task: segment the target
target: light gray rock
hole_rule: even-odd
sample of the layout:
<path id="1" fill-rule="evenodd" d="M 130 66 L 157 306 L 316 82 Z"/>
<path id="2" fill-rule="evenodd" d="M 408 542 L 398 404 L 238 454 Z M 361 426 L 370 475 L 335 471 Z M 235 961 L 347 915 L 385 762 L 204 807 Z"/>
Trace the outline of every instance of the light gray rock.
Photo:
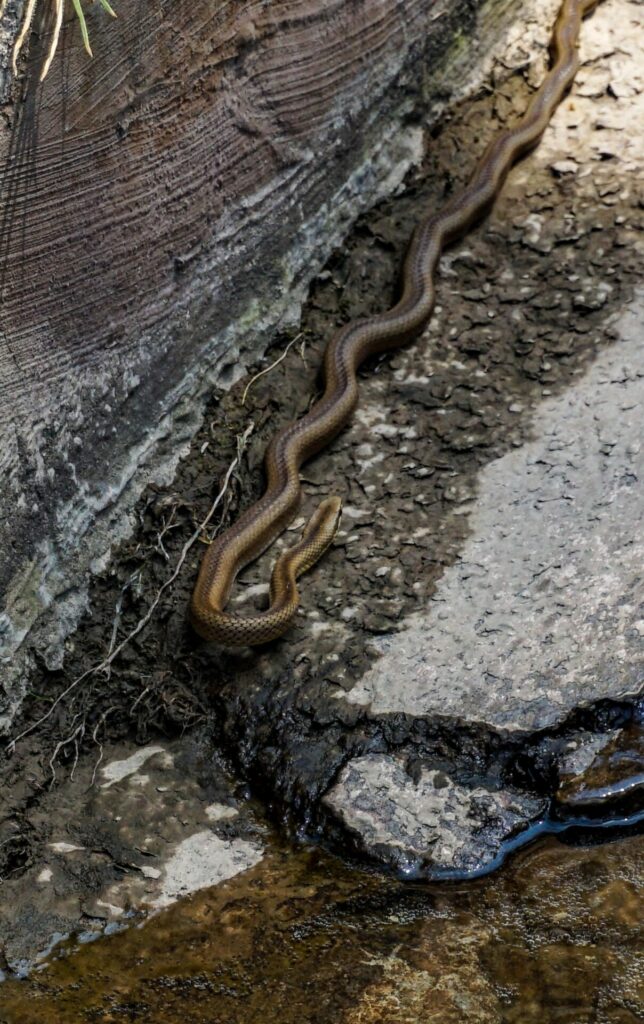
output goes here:
<path id="1" fill-rule="evenodd" d="M 620 343 L 602 353 L 582 380 L 562 396 L 544 400 L 533 421 L 535 440 L 488 465 L 482 472 L 470 517 L 471 533 L 456 563 L 447 569 L 427 610 L 410 617 L 401 633 L 374 640 L 381 656 L 345 700 L 367 706 L 372 716 L 401 712 L 416 716 L 446 715 L 508 733 L 543 729 L 560 724 L 571 710 L 604 698 L 623 699 L 637 695 L 644 682 L 643 612 L 644 512 L 642 424 L 644 411 L 644 367 L 641 348 L 644 302 L 644 295 L 619 320 Z"/>
<path id="2" fill-rule="evenodd" d="M 456 782 L 443 771 L 429 768 L 422 769 L 416 782 L 410 777 L 401 761 L 389 755 L 374 754 L 351 759 L 323 801 L 353 837 L 362 851 L 372 858 L 408 873 L 419 871 L 434 878 L 443 874 L 477 874 L 490 868 L 500 855 L 503 844 L 522 831 L 545 811 L 545 801 L 508 789 L 491 790 L 482 785 L 469 788 Z"/>
<path id="3" fill-rule="evenodd" d="M 589 769 L 598 756 L 619 734 L 619 730 L 615 730 L 609 733 L 600 733 L 595 735 L 588 733 L 581 734 L 570 739 L 558 761 L 558 774 L 561 782 L 566 783 L 576 779 Z"/>

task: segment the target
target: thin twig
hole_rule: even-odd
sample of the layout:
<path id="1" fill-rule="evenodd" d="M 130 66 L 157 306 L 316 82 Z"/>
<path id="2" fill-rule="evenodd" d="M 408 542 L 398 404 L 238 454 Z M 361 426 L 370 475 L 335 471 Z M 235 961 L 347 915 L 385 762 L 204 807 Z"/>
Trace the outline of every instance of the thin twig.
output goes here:
<path id="1" fill-rule="evenodd" d="M 107 657 L 109 657 L 115 648 L 121 616 L 125 591 L 131 585 L 132 577 L 130 577 L 122 587 L 116 602 L 109 645 L 108 646 Z M 106 673 L 106 677 L 109 681 L 110 676 L 109 667 Z"/>
<path id="2" fill-rule="evenodd" d="M 150 687 L 146 686 L 144 690 L 140 693 L 132 704 L 129 711 L 130 717 L 138 705 L 143 699 L 148 692 L 150 692 Z"/>
<path id="3" fill-rule="evenodd" d="M 175 568 L 171 575 L 158 590 L 155 597 L 147 611 L 132 630 L 102 661 L 86 670 L 69 684 L 56 698 L 46 713 L 11 740 L 7 747 L 7 753 L 12 755 L 18 742 L 36 730 L 48 720 L 57 706 L 87 678 L 107 669 L 129 643 L 142 632 L 152 617 L 164 593 L 173 583 L 179 574 L 190 550 L 199 538 L 226 494 L 230 479 L 240 460 L 241 456 L 254 427 L 252 421 L 243 433 L 237 439 L 237 453 L 227 469 L 222 486 L 203 521 L 199 524 L 183 547 Z"/>
<path id="4" fill-rule="evenodd" d="M 117 705 L 112 705 L 102 714 L 93 731 L 92 738 L 99 748 L 99 755 L 94 767 L 91 780 L 88 789 L 91 789 L 94 785 L 98 768 L 102 761 L 103 757 L 103 745 L 99 739 L 98 741 L 98 730 L 105 722 L 108 715 L 113 711 L 117 709 Z"/>
<path id="5" fill-rule="evenodd" d="M 157 535 L 155 549 L 164 557 L 166 561 L 169 561 L 169 556 L 163 544 L 163 539 L 166 534 L 172 530 L 179 528 L 180 524 L 174 520 L 177 508 L 176 504 L 172 507 L 170 517 L 167 523 L 164 516 L 162 528 Z"/>
<path id="6" fill-rule="evenodd" d="M 58 742 L 50 759 L 49 764 L 52 775 L 50 785 L 51 789 L 55 783 L 56 778 L 55 763 L 56 759 L 60 751 L 63 750 L 72 742 L 74 743 L 75 752 L 74 763 L 71 771 L 70 780 L 73 780 L 74 773 L 78 762 L 79 753 L 78 740 L 79 734 L 82 741 L 85 730 L 85 717 L 81 722 L 65 739 Z M 80 712 L 74 716 L 72 722 L 72 727 L 80 716 Z"/>
<path id="7" fill-rule="evenodd" d="M 290 341 L 281 355 L 271 364 L 253 376 L 246 386 L 242 398 L 241 404 L 244 405 L 246 400 L 247 395 L 250 388 L 258 379 L 272 370 L 284 360 L 290 349 L 300 337 L 303 337 L 301 332 Z"/>

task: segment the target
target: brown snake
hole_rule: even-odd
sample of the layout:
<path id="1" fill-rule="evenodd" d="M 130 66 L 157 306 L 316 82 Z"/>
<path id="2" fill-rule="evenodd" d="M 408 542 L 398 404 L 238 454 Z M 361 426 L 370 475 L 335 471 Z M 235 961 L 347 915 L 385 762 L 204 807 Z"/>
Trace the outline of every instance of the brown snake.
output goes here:
<path id="1" fill-rule="evenodd" d="M 305 416 L 282 429 L 269 444 L 265 459 L 267 483 L 263 496 L 210 545 L 203 560 L 191 602 L 190 617 L 195 630 L 204 638 L 232 646 L 261 644 L 284 634 L 292 621 L 299 604 L 296 578 L 313 565 L 331 543 L 339 523 L 342 502 L 336 496 L 326 499 L 311 518 L 299 543 L 277 559 L 271 580 L 269 609 L 243 617 L 224 611 L 233 582 L 240 570 L 269 546 L 293 518 L 301 502 L 300 465 L 329 443 L 348 421 L 358 402 L 357 368 L 369 356 L 401 346 L 421 331 L 431 316 L 435 299 L 433 275 L 444 246 L 458 237 L 490 208 L 514 162 L 537 144 L 554 111 L 574 79 L 578 65 L 577 42 L 581 20 L 600 0 L 564 0 L 554 29 L 552 66 L 518 124 L 495 138 L 483 154 L 468 185 L 452 197 L 438 214 L 427 216 L 416 228 L 404 265 L 402 297 L 389 311 L 345 325 L 334 335 L 325 352 L 325 392 Z"/>

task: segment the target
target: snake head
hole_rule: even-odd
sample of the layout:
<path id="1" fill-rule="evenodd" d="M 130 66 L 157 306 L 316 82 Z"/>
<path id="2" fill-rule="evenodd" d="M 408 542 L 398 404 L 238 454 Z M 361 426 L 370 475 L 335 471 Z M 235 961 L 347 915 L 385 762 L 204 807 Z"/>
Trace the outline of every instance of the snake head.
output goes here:
<path id="1" fill-rule="evenodd" d="M 296 585 L 297 578 L 310 569 L 321 557 L 331 544 L 337 532 L 341 518 L 342 504 L 340 497 L 332 496 L 323 501 L 311 517 L 306 525 L 300 540 L 295 546 L 282 553 L 276 561 L 271 580 L 271 604 L 283 603 L 292 608 L 291 617 L 300 602 Z"/>
<path id="2" fill-rule="evenodd" d="M 322 502 L 318 509 L 318 514 L 323 523 L 320 528 L 323 533 L 329 535 L 328 546 L 332 541 L 338 531 L 342 515 L 342 499 L 338 496 L 331 496 Z"/>
<path id="3" fill-rule="evenodd" d="M 300 542 L 294 550 L 298 552 L 297 561 L 298 565 L 296 575 L 308 570 L 318 560 L 331 544 L 337 532 L 341 518 L 342 502 L 338 496 L 332 496 L 325 499 L 316 510 L 306 525 Z"/>

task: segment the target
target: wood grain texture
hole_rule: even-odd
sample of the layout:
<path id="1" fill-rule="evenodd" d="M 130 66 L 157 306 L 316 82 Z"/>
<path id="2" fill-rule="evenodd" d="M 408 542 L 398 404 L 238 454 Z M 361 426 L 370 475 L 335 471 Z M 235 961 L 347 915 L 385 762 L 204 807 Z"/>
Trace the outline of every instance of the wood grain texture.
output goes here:
<path id="1" fill-rule="evenodd" d="M 83 571 L 124 528 L 126 512 L 148 480 L 167 472 L 198 421 L 200 401 L 213 381 L 225 382 L 268 341 L 278 321 L 292 315 L 305 286 L 357 211 L 377 196 L 392 162 L 401 159 L 395 132 L 419 110 L 436 111 L 476 62 L 479 51 L 471 46 L 457 76 L 447 79 L 444 60 L 457 32 L 487 45 L 517 12 L 515 0 L 489 0 L 485 34 L 477 17 L 480 0 L 132 0 L 119 6 L 118 20 L 108 19 L 97 4 L 89 7 L 88 22 L 96 57 L 85 58 L 75 17 L 68 17 L 59 53 L 44 87 L 36 82 L 47 44 L 47 20 L 37 23 L 25 76 L 3 111 L 9 126 L 0 136 L 0 474 L 0 589 L 6 614 L 0 616 L 0 655 L 7 665 L 32 625 L 53 602 L 59 620 L 39 642 L 54 665 L 60 657 L 59 637 L 69 629 L 82 603 Z"/>

